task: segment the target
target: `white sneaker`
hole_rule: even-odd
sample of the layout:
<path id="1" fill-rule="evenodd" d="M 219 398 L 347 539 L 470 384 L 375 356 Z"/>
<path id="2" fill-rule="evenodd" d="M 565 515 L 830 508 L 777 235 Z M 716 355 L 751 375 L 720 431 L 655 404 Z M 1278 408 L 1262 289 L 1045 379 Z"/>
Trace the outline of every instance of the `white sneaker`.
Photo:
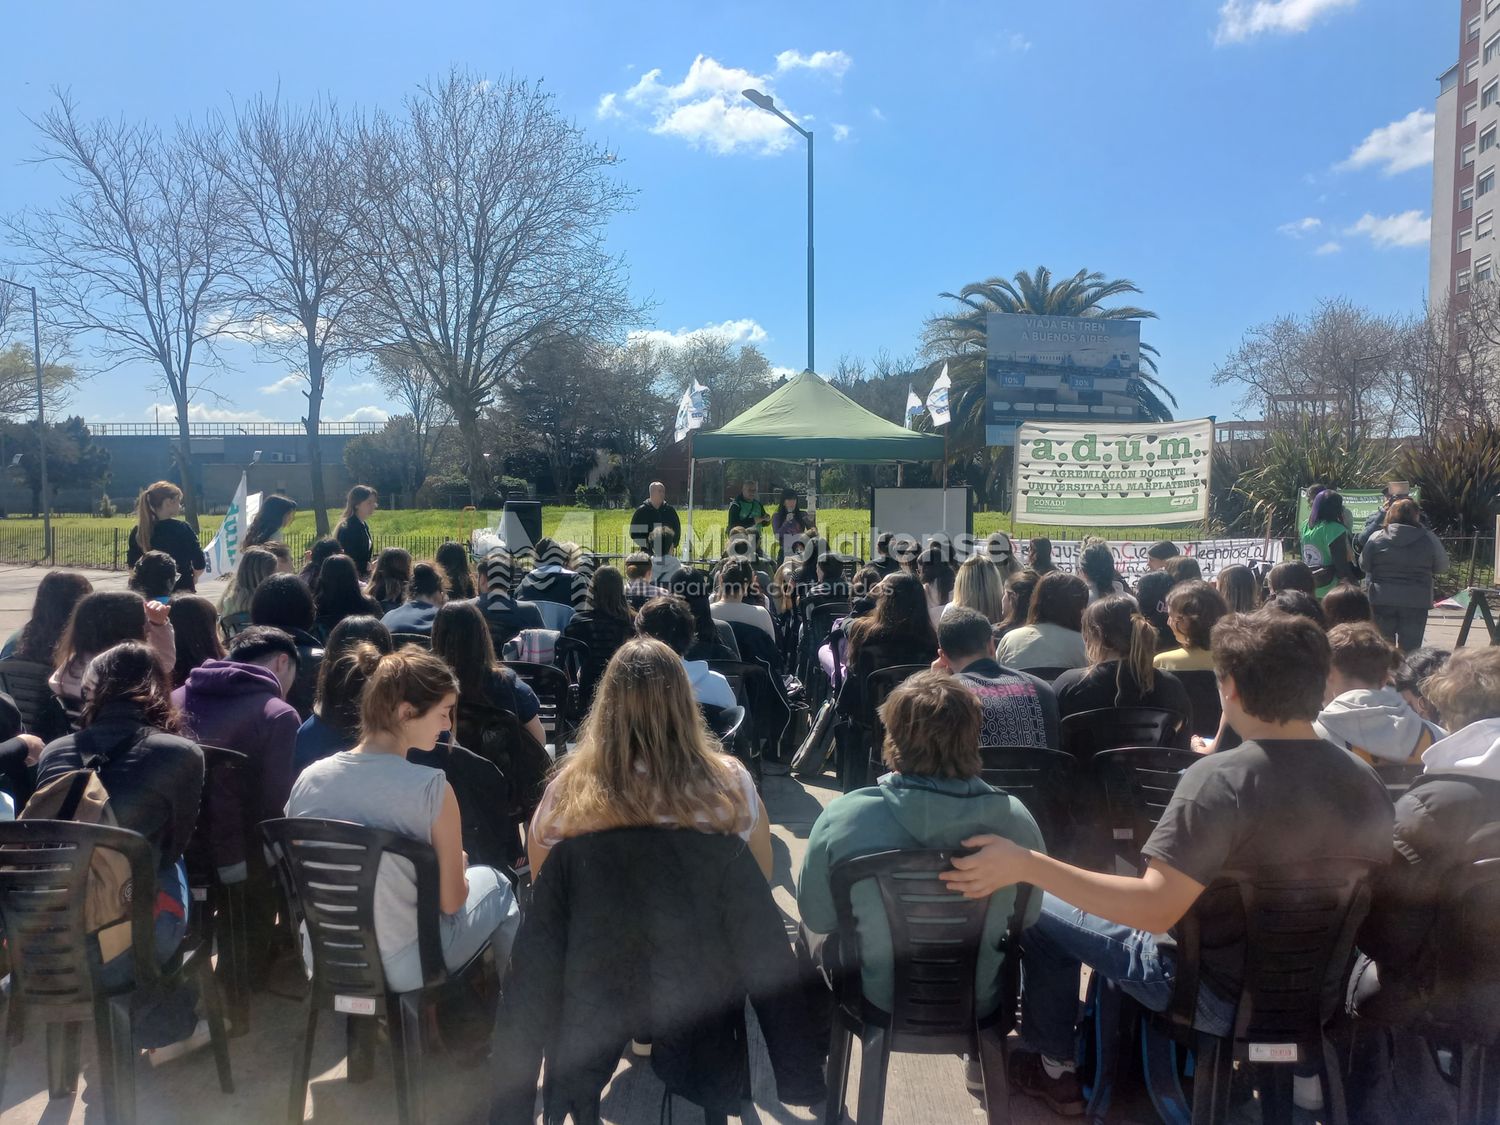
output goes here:
<path id="1" fill-rule="evenodd" d="M 1324 1107 L 1324 1102 L 1322 1084 L 1319 1076 L 1305 1076 L 1295 1075 L 1293 1085 L 1293 1102 L 1295 1107 L 1311 1112 L 1321 1111 Z"/>
<path id="2" fill-rule="evenodd" d="M 146 1053 L 151 1065 L 155 1067 L 184 1056 L 209 1044 L 210 1040 L 210 1030 L 206 1020 L 200 1019 L 191 1035 L 185 1039 L 159 1048 L 147 1049 Z"/>

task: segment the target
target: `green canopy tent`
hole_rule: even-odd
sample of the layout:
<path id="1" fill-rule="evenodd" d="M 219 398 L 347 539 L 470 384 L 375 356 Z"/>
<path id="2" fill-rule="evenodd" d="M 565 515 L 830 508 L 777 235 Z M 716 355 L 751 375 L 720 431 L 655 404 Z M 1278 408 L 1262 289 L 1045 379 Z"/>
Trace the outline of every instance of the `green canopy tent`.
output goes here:
<path id="1" fill-rule="evenodd" d="M 863 408 L 812 371 L 805 370 L 719 429 L 690 436 L 689 529 L 692 525 L 693 493 L 692 470 L 698 460 L 770 460 L 819 464 L 826 462 L 863 463 L 897 463 L 935 461 L 944 458 L 944 437 L 908 430 Z"/>

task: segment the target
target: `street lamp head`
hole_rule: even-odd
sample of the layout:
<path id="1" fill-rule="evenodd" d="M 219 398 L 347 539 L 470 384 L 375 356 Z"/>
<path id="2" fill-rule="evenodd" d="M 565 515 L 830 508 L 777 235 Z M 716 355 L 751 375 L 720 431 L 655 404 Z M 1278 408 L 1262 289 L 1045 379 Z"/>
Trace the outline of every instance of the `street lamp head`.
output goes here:
<path id="1" fill-rule="evenodd" d="M 743 96 L 761 109 L 774 112 L 776 107 L 773 98 L 755 89 L 747 89 L 742 91 Z"/>

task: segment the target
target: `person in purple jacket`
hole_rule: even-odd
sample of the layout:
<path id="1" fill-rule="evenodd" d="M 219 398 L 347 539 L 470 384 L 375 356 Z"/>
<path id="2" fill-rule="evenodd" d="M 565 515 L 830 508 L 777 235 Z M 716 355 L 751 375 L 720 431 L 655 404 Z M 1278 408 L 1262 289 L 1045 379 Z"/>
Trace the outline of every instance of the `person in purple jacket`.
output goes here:
<path id="1" fill-rule="evenodd" d="M 232 796 L 211 791 L 205 796 L 210 816 L 213 855 L 223 880 L 230 882 L 246 879 L 246 861 L 256 849 L 247 845 L 260 820 L 279 815 L 289 795 L 294 776 L 293 759 L 300 718 L 284 696 L 295 679 L 299 665 L 295 640 L 282 630 L 266 626 L 251 626 L 234 637 L 226 660 L 208 660 L 190 672 L 183 686 L 173 693 L 173 701 L 182 713 L 184 723 L 201 745 L 223 747 L 246 755 L 250 781 L 244 794 Z"/>

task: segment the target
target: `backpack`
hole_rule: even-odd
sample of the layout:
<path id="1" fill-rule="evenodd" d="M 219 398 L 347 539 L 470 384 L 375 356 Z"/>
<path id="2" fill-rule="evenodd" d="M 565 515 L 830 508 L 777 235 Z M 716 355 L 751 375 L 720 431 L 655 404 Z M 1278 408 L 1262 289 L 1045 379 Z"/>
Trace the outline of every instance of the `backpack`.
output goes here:
<path id="1" fill-rule="evenodd" d="M 503 647 L 504 659 L 525 661 L 538 664 L 551 665 L 555 660 L 556 641 L 560 635 L 559 631 L 546 629 L 528 628 L 523 630 Z"/>
<path id="2" fill-rule="evenodd" d="M 132 928 L 128 917 L 132 898 L 132 882 L 130 864 L 125 855 L 107 848 L 96 848 L 92 854 L 83 914 L 86 931 L 96 935 L 103 961 L 107 962 L 129 949 L 132 942 Z M 35 791 L 20 814 L 21 820 L 55 820 L 114 827 L 120 827 L 110 805 L 109 793 L 99 777 L 99 769 L 110 755 L 101 753 L 87 757 L 83 766 L 50 780 Z"/>

